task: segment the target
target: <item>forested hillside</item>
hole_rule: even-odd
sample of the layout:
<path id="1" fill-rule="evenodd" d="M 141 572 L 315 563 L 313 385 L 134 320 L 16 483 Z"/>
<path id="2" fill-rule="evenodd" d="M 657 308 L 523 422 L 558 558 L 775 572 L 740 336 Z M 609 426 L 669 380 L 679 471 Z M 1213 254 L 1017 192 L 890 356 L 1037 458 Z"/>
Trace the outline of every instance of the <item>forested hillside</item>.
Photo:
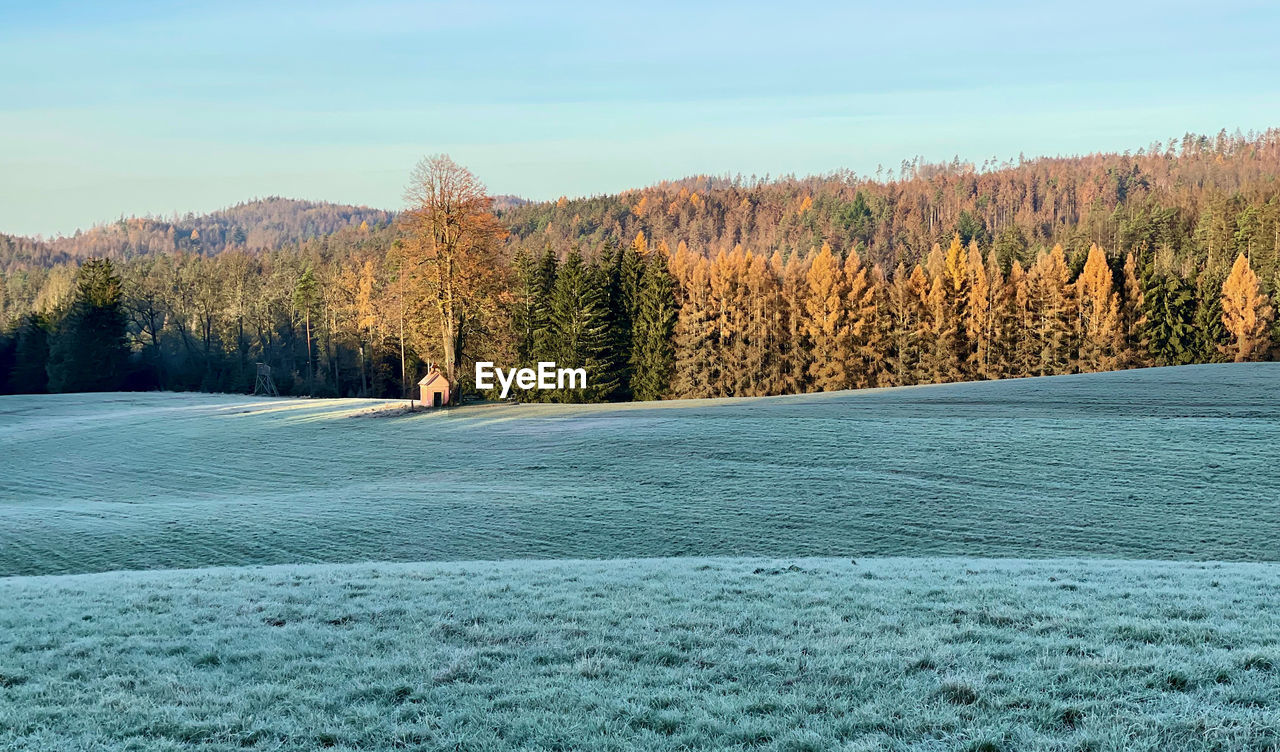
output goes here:
<path id="1" fill-rule="evenodd" d="M 401 396 L 428 360 L 454 367 L 480 358 L 514 366 L 545 360 L 589 369 L 591 389 L 555 397 L 580 400 L 753 395 L 1275 357 L 1274 301 L 1280 278 L 1280 130 L 1253 135 L 1190 136 L 1134 152 L 980 165 L 905 163 L 893 174 L 773 179 L 694 178 L 610 196 L 540 203 L 488 199 L 475 177 L 448 161 L 430 164 L 455 182 L 417 182 L 420 203 L 399 215 L 270 199 L 173 225 L 137 219 L 53 243 L 47 257 L 25 240 L 6 241 L 0 319 L 0 388 L 11 391 L 90 388 L 250 389 L 256 361 L 271 364 L 285 393 Z M 463 201 L 436 202 L 439 185 L 463 185 Z M 83 355 L 70 341 L 101 343 L 113 354 Z M 87 255 L 112 259 L 114 263 L 78 265 Z M 114 363 L 107 376 L 88 363 Z"/>
<path id="2" fill-rule="evenodd" d="M 394 216 L 391 212 L 361 207 L 271 197 L 243 203 L 217 212 L 171 219 L 133 217 L 46 240 L 0 236 L 0 271 L 11 273 L 33 267 L 45 267 L 90 258 L 128 259 L 136 256 L 183 252 L 213 255 L 229 250 L 264 251 L 275 250 L 314 238 L 329 235 L 348 227 L 388 225 Z"/>

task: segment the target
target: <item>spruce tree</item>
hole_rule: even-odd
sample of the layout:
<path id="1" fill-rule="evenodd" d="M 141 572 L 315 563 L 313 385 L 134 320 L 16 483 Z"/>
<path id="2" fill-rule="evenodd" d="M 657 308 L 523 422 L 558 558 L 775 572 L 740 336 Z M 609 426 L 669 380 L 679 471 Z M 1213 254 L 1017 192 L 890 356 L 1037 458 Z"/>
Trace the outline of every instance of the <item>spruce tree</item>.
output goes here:
<path id="1" fill-rule="evenodd" d="M 608 289 L 613 370 L 617 381 L 616 398 L 626 400 L 632 397 L 633 331 L 640 303 L 641 278 L 644 272 L 644 258 L 649 252 L 645 237 L 641 232 L 633 242 L 613 252 L 607 245 L 605 257 L 608 263 Z"/>
<path id="2" fill-rule="evenodd" d="M 607 272 L 598 265 L 587 265 L 575 249 L 567 257 L 558 272 L 551 302 L 551 320 L 557 367 L 562 368 L 584 368 L 587 373 L 587 389 L 557 390 L 546 396 L 557 401 L 576 402 L 593 402 L 605 400 L 617 387 L 617 377 L 612 368 L 613 349 L 611 339 Z"/>
<path id="3" fill-rule="evenodd" d="M 1194 290 L 1175 274 L 1149 274 L 1143 291 L 1145 324 L 1142 337 L 1147 342 L 1147 350 L 1154 364 L 1159 366 L 1188 364 L 1194 361 L 1194 337 L 1193 322 L 1195 306 Z"/>
<path id="4" fill-rule="evenodd" d="M 75 296 L 70 309 L 60 323 L 49 350 L 48 387 L 52 392 L 107 391 L 123 387 L 129 350 L 126 341 L 126 316 L 123 309 L 121 280 L 108 259 L 90 259 L 77 272 Z"/>
<path id="5" fill-rule="evenodd" d="M 631 387 L 636 400 L 654 400 L 663 398 L 669 391 L 673 374 L 675 355 L 673 337 L 678 314 L 675 293 L 675 282 L 668 270 L 665 257 L 653 252 L 644 264 L 642 270 L 638 309 L 632 333 L 631 359 L 632 375 Z"/>
<path id="6" fill-rule="evenodd" d="M 533 367 L 539 361 L 553 359 L 550 331 L 550 307 L 556 277 L 557 261 L 554 252 L 548 247 L 543 254 L 535 258 L 525 254 L 519 254 L 516 259 L 516 300 L 512 320 L 517 362 L 522 366 Z"/>
<path id="7" fill-rule="evenodd" d="M 51 324 L 46 316 L 35 312 L 24 316 L 16 331 L 16 340 L 12 370 L 9 376 L 9 389 L 14 393 L 24 394 L 41 393 L 48 391 L 48 367 L 51 333 Z"/>
<path id="8" fill-rule="evenodd" d="M 1196 307 L 1194 317 L 1194 362 L 1212 363 L 1225 361 L 1229 359 L 1226 352 L 1229 348 L 1230 336 L 1224 323 L 1222 291 L 1226 275 L 1218 270 L 1206 269 L 1198 277 L 1196 287 Z"/>

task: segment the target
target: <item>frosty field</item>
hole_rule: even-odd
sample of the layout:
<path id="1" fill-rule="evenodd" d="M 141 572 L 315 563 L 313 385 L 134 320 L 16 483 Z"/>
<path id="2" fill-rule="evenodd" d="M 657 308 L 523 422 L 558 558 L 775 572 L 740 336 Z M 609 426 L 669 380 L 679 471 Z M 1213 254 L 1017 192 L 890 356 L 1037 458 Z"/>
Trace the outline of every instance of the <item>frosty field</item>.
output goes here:
<path id="1" fill-rule="evenodd" d="M 1246 364 L 761 399 L 594 406 L 480 406 L 409 416 L 369 400 L 289 400 L 186 394 L 0 396 L 0 750 L 786 750 L 1280 750 L 1280 364 Z"/>
<path id="2" fill-rule="evenodd" d="M 932 559 L 806 560 L 686 559 L 282 567 L 0 579 L 0 749 L 432 749 L 1080 750 L 1275 749 L 1280 740 L 1280 576 L 1279 565 Z"/>
<path id="3" fill-rule="evenodd" d="M 0 575 L 277 563 L 711 556 L 894 556 L 1113 557 L 1135 559 L 1258 560 L 1277 559 L 1280 536 L 1280 363 L 1173 368 L 1079 376 L 746 400 L 591 406 L 481 406 L 391 418 L 360 417 L 368 401 L 275 400 L 188 394 L 127 394 L 0 397 Z"/>

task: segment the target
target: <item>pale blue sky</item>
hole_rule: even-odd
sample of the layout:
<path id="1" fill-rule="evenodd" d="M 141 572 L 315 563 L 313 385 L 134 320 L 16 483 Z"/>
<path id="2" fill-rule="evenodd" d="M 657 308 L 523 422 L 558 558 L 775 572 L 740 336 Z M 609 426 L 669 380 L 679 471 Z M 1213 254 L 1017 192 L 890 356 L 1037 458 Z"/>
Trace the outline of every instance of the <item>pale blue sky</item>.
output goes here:
<path id="1" fill-rule="evenodd" d="M 280 195 L 397 208 L 410 167 L 422 155 L 445 151 L 477 173 L 493 191 L 542 198 L 610 192 L 692 174 L 803 174 L 849 168 L 867 175 L 911 157 L 982 159 L 1131 149 L 1191 131 L 1280 126 L 1280 10 L 1266 3 L 1073 3 L 1059 10 L 1039 3 L 1003 2 L 960 8 L 958 3 L 661 3 L 369 3 L 355 9 L 332 3 L 0 2 L 0 232 L 52 235 L 131 214 L 207 211 L 257 196 Z"/>

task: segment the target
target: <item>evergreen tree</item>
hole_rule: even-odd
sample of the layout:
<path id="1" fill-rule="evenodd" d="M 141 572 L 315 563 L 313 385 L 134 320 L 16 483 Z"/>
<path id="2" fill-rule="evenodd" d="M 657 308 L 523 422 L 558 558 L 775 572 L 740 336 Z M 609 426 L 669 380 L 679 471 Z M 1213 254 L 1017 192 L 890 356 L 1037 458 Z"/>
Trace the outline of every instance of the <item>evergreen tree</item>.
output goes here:
<path id="1" fill-rule="evenodd" d="M 641 278 L 643 271 L 643 257 L 649 253 L 647 241 L 641 231 L 632 243 L 615 249 L 610 241 L 606 243 L 603 255 L 604 263 L 602 270 L 606 275 L 607 291 L 610 325 L 611 370 L 617 382 L 616 393 L 612 397 L 618 399 L 631 399 L 633 326 L 638 313 Z"/>
<path id="2" fill-rule="evenodd" d="M 1194 362 L 1213 363 L 1227 360 L 1230 338 L 1224 321 L 1222 292 L 1226 274 L 1213 269 L 1205 269 L 1198 277 L 1196 287 L 1196 305 L 1194 317 Z"/>
<path id="3" fill-rule="evenodd" d="M 1145 324 L 1143 334 L 1152 363 L 1160 366 L 1189 364 L 1194 358 L 1194 330 L 1192 326 L 1195 308 L 1194 290 L 1180 278 L 1174 275 L 1153 273 L 1149 275 L 1143 291 Z"/>
<path id="4" fill-rule="evenodd" d="M 295 312 L 302 318 L 304 326 L 306 345 L 308 390 L 314 390 L 312 318 L 319 313 L 320 297 L 319 285 L 312 267 L 309 263 L 303 271 L 294 287 L 292 299 Z"/>
<path id="5" fill-rule="evenodd" d="M 587 265 L 575 249 L 567 257 L 558 272 L 551 302 L 551 320 L 556 353 L 555 361 L 559 368 L 584 368 L 587 373 L 587 388 L 583 390 L 556 390 L 548 395 L 557 401 L 592 402 L 605 400 L 617 387 L 617 376 L 612 370 L 613 349 L 611 339 L 607 272 L 598 265 Z"/>
<path id="6" fill-rule="evenodd" d="M 675 282 L 668 270 L 665 256 L 658 253 L 652 253 L 644 263 L 641 279 L 638 308 L 631 347 L 632 387 L 634 398 L 638 400 L 656 400 L 668 395 L 673 377 L 675 353 L 673 339 L 678 313 L 675 292 Z"/>
<path id="7" fill-rule="evenodd" d="M 55 392 L 92 391 L 106 391 L 118 389 L 123 385 L 129 351 L 126 341 L 126 315 L 123 309 L 121 280 L 108 259 L 90 259 L 80 269 L 76 278 L 76 293 L 70 309 L 60 323 L 49 350 L 48 375 L 48 389 Z"/>
<path id="8" fill-rule="evenodd" d="M 550 332 L 550 307 L 556 278 L 557 260 L 554 252 L 549 247 L 539 257 L 534 258 L 522 253 L 515 258 L 516 276 L 515 304 L 512 314 L 513 333 L 517 360 L 523 366 L 532 366 L 541 360 L 550 360 L 553 356 Z"/>
<path id="9" fill-rule="evenodd" d="M 12 392 L 21 394 L 42 393 L 48 391 L 48 365 L 50 349 L 51 325 L 47 317 L 37 313 L 30 313 L 23 317 L 17 329 L 14 350 L 14 361 L 9 378 L 9 388 Z"/>

